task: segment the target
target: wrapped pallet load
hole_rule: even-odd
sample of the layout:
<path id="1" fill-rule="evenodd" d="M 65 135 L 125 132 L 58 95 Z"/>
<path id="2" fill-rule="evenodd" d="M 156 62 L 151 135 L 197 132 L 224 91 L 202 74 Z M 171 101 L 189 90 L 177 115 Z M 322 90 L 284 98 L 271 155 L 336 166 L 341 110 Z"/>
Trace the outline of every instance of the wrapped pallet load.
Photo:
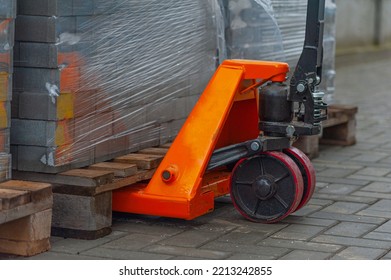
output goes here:
<path id="1" fill-rule="evenodd" d="M 14 170 L 55 173 L 88 165 L 147 147 L 160 145 L 173 140 L 219 63 L 225 58 L 239 58 L 288 62 L 294 68 L 302 51 L 305 31 L 307 0 L 162 0 L 19 0 L 16 27 L 15 73 L 14 78 L 11 143 Z M 324 87 L 332 94 L 335 73 L 333 63 L 334 51 L 333 30 L 332 26 L 326 30 L 329 34 L 325 42 Z M 328 17 L 331 23 L 335 18 L 335 5 L 329 0 Z"/>
<path id="2" fill-rule="evenodd" d="M 16 10 L 16 0 L 0 0 L 0 182 L 10 179 L 11 173 L 10 139 L 11 105 L 12 79 L 13 65 L 12 61 L 13 55 L 12 55 L 14 43 L 14 34 Z"/>
<path id="3" fill-rule="evenodd" d="M 22 171 L 55 173 L 105 160 L 146 147 L 162 144 L 173 139 L 208 82 L 218 63 L 218 54 L 215 0 L 204 1 L 112 0 L 19 0 L 16 34 L 15 77 L 13 94 L 16 103 L 13 112 L 11 140 L 14 160 L 13 168 Z"/>

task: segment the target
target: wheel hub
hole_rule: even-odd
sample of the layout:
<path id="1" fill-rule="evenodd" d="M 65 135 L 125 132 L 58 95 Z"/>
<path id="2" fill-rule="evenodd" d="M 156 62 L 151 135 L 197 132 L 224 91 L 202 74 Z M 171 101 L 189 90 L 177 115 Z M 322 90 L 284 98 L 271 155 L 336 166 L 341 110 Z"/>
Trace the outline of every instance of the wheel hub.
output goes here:
<path id="1" fill-rule="evenodd" d="M 266 175 L 261 175 L 254 181 L 252 186 L 256 196 L 261 200 L 267 200 L 274 196 L 277 190 L 277 184 L 275 184 L 275 181 L 273 177 Z"/>

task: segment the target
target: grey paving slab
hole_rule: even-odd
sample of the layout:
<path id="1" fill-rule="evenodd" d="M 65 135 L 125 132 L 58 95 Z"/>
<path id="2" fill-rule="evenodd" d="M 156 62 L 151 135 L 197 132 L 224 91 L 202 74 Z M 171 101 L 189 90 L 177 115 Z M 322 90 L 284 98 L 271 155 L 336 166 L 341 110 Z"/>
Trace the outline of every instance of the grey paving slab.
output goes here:
<path id="1" fill-rule="evenodd" d="M 321 199 L 313 196 L 309 202 L 308 203 L 309 205 L 313 205 L 326 206 L 330 205 L 334 203 L 334 201 L 330 199 Z"/>
<path id="2" fill-rule="evenodd" d="M 110 242 L 105 243 L 100 247 L 107 248 L 123 250 L 132 251 L 136 251 L 155 243 L 164 239 L 166 237 L 162 236 L 153 235 L 146 233 L 142 233 L 144 234 L 130 234 Z"/>
<path id="3" fill-rule="evenodd" d="M 186 247 L 194 247 L 194 248 L 202 246 L 204 244 L 221 236 L 221 232 L 209 231 L 211 232 L 196 230 L 189 230 L 191 231 L 186 231 L 167 239 L 162 240 L 158 242 L 161 245 L 168 245 Z"/>
<path id="4" fill-rule="evenodd" d="M 232 255 L 231 251 L 227 251 L 210 248 L 210 249 L 202 247 L 202 249 L 195 248 L 191 248 L 175 246 L 153 245 L 143 249 L 146 252 L 151 253 L 171 255 L 175 256 L 194 257 L 206 259 L 226 259 Z"/>
<path id="5" fill-rule="evenodd" d="M 362 238 L 347 237 L 328 235 L 320 235 L 311 240 L 313 242 L 332 244 L 340 245 L 345 246 L 352 246 L 369 248 L 373 248 L 389 250 L 391 247 L 391 242 L 379 240 L 374 240 Z"/>
<path id="6" fill-rule="evenodd" d="M 270 257 L 277 258 L 282 256 L 289 252 L 290 250 L 286 248 L 277 247 L 273 247 L 261 245 L 238 245 L 234 243 L 223 242 L 217 241 L 213 241 L 201 247 L 203 249 L 210 250 L 214 250 L 228 252 L 244 254 L 248 254 L 270 256 Z"/>
<path id="7" fill-rule="evenodd" d="M 366 168 L 367 167 L 380 168 L 388 168 L 389 166 L 389 164 L 387 163 L 385 163 L 381 161 L 377 162 L 371 162 L 365 163 Z M 350 164 L 361 164 L 361 162 L 351 161 L 347 161 L 349 162 L 345 162 L 343 163 Z"/>
<path id="8" fill-rule="evenodd" d="M 109 259 L 116 260 L 165 260 L 173 258 L 175 256 L 156 252 L 151 253 L 136 251 L 129 251 L 116 249 L 97 247 L 84 252 L 83 252 L 82 256 L 91 257 L 101 256 L 105 256 Z"/>
<path id="9" fill-rule="evenodd" d="M 49 251 L 35 256 L 30 257 L 27 259 L 34 260 L 109 260 L 111 259 L 107 256 L 103 255 L 94 256 L 90 256 L 77 254 L 71 254 L 61 253 Z"/>
<path id="10" fill-rule="evenodd" d="M 232 257 L 227 258 L 227 260 L 273 260 L 277 259 L 277 258 L 265 255 L 266 256 L 262 255 L 256 254 L 258 255 L 246 254 L 236 253 L 231 256 Z"/>
<path id="11" fill-rule="evenodd" d="M 378 182 L 374 182 L 360 189 L 362 191 L 373 192 L 382 194 L 384 193 L 391 194 L 391 183 Z"/>
<path id="12" fill-rule="evenodd" d="M 170 260 L 205 260 L 202 258 L 192 257 L 188 256 L 176 256 L 169 259 Z"/>
<path id="13" fill-rule="evenodd" d="M 114 221 L 112 226 L 113 230 L 125 232 L 130 233 L 149 233 L 164 236 L 172 236 L 184 231 L 185 229 L 178 227 L 169 227 L 147 224 L 134 223 L 130 221 L 131 222 L 118 222 Z"/>
<path id="14" fill-rule="evenodd" d="M 391 200 L 382 199 L 373 205 L 357 213 L 357 214 L 362 215 L 371 216 L 388 218 L 391 219 L 391 210 L 390 212 L 391 206 Z"/>
<path id="15" fill-rule="evenodd" d="M 322 193 L 316 193 L 312 196 L 315 198 L 328 199 L 333 201 L 334 202 L 350 202 L 357 203 L 372 204 L 376 202 L 378 200 L 373 198 L 362 196 L 364 197 L 358 196 L 352 196 L 351 194 L 347 195 L 328 194 Z"/>
<path id="16" fill-rule="evenodd" d="M 294 212 L 292 215 L 288 216 L 285 220 L 285 221 L 291 223 L 289 224 L 309 225 L 325 227 L 329 227 L 338 223 L 338 221 L 336 220 L 321 219 L 309 217 L 296 216 Z"/>
<path id="17" fill-rule="evenodd" d="M 347 179 L 362 180 L 370 182 L 380 182 L 391 183 L 391 178 L 387 177 L 381 177 L 365 175 L 351 175 L 347 177 Z"/>
<path id="18" fill-rule="evenodd" d="M 335 202 L 335 203 L 323 209 L 324 212 L 328 212 L 342 214 L 352 214 L 356 213 L 361 210 L 366 208 L 370 205 L 361 203 L 340 202 Z"/>
<path id="19" fill-rule="evenodd" d="M 329 168 L 317 173 L 318 176 L 323 177 L 343 178 L 344 178 L 349 175 L 355 173 L 355 171 L 351 169 L 333 168 Z"/>
<path id="20" fill-rule="evenodd" d="M 374 231 L 375 232 L 371 232 L 364 236 L 364 238 L 378 240 L 390 241 L 391 243 L 391 233 L 386 233 Z"/>
<path id="21" fill-rule="evenodd" d="M 289 225 L 289 226 L 278 232 L 272 235 L 273 238 L 285 239 L 296 240 L 301 240 L 303 241 L 308 240 L 312 238 L 321 232 L 325 230 L 325 227 L 316 226 L 304 225 Z"/>
<path id="22" fill-rule="evenodd" d="M 353 170 L 355 171 L 363 169 L 365 167 L 362 165 L 357 165 L 340 163 L 336 163 L 325 161 L 323 161 L 319 159 L 315 159 L 311 161 L 313 162 L 314 167 L 321 167 L 337 169 L 348 170 Z M 355 145 L 354 147 L 356 147 Z"/>
<path id="23" fill-rule="evenodd" d="M 349 160 L 354 157 L 358 157 L 358 153 L 351 153 L 346 154 L 342 153 L 339 151 L 333 151 L 329 150 L 326 152 L 324 151 L 319 153 L 319 160 L 326 162 L 335 163 L 337 163 Z"/>
<path id="24" fill-rule="evenodd" d="M 334 213 L 330 212 L 320 211 L 311 215 L 311 217 L 316 218 L 335 219 L 333 220 L 346 221 L 364 223 L 370 223 L 378 225 L 382 224 L 389 219 L 376 217 L 363 216 L 347 214 Z"/>
<path id="25" fill-rule="evenodd" d="M 333 255 L 329 253 L 318 252 L 310 251 L 299 250 L 295 250 L 280 258 L 278 259 L 283 260 L 325 260 L 331 257 Z"/>
<path id="26" fill-rule="evenodd" d="M 351 175 L 347 178 L 341 178 L 327 177 L 317 176 L 317 181 L 327 183 L 333 183 L 351 185 L 356 185 L 363 186 L 367 185 L 371 182 L 370 178 L 368 178 L 364 176 L 358 176 L 358 178 L 358 179 L 353 177 L 353 176 L 357 177 L 357 176 L 353 175 Z"/>
<path id="27" fill-rule="evenodd" d="M 368 224 L 353 222 L 342 222 L 324 232 L 324 234 L 341 236 L 354 237 L 358 237 L 362 236 L 372 230 L 376 228 L 377 226 L 372 224 Z"/>
<path id="28" fill-rule="evenodd" d="M 391 162 L 391 156 L 387 157 L 381 160 L 380 162 L 383 163 L 390 164 Z"/>
<path id="29" fill-rule="evenodd" d="M 389 252 L 389 253 L 385 255 L 382 257 L 380 258 L 383 260 L 391 260 L 391 252 Z"/>
<path id="30" fill-rule="evenodd" d="M 386 252 L 386 250 L 368 248 L 358 247 L 349 247 L 332 257 L 333 260 L 375 260 L 381 258 Z"/>
<path id="31" fill-rule="evenodd" d="M 277 247 L 291 249 L 309 251 L 322 252 L 331 253 L 335 253 L 342 249 L 343 247 L 344 246 L 332 244 L 323 243 L 325 244 L 306 241 L 294 240 L 295 241 L 283 239 L 269 238 L 267 238 L 259 243 L 258 245 L 260 246 L 273 247 Z"/>
<path id="32" fill-rule="evenodd" d="M 353 193 L 350 195 L 362 198 L 368 197 L 366 198 L 383 199 L 391 199 L 391 194 L 386 193 L 374 192 L 370 192 L 358 191 Z"/>
<path id="33" fill-rule="evenodd" d="M 385 223 L 378 227 L 375 231 L 389 233 L 391 233 L 391 221 L 389 221 Z"/>
<path id="34" fill-rule="evenodd" d="M 238 215 L 239 215 L 237 220 L 232 220 L 228 218 L 230 222 L 235 222 L 239 230 L 243 230 L 244 229 L 248 231 L 251 231 L 263 233 L 269 233 L 271 234 L 280 230 L 288 226 L 289 224 L 282 221 L 278 223 L 274 224 L 263 224 L 250 222 L 242 217 L 239 213 Z"/>
<path id="35" fill-rule="evenodd" d="M 391 169 L 389 168 L 381 168 L 367 167 L 365 168 L 360 170 L 355 174 L 361 175 L 378 176 L 382 177 L 390 173 L 391 171 Z"/>
<path id="36" fill-rule="evenodd" d="M 321 189 L 318 193 L 325 194 L 329 194 L 344 195 L 349 194 L 361 188 L 363 186 L 359 186 L 340 184 L 329 184 L 329 185 Z"/>
<path id="37" fill-rule="evenodd" d="M 262 240 L 266 238 L 270 235 L 270 233 L 260 232 L 249 231 L 243 228 L 242 228 L 229 233 L 219 237 L 219 238 L 215 239 L 220 242 L 227 242 L 235 244 L 243 244 L 248 245 L 255 244 Z"/>
<path id="38" fill-rule="evenodd" d="M 53 252 L 71 254 L 79 254 L 84 251 L 94 248 L 125 236 L 126 235 L 122 232 L 113 231 L 111 234 L 102 238 L 94 240 L 82 240 L 69 238 L 58 241 L 53 244 L 51 250 Z"/>
<path id="39" fill-rule="evenodd" d="M 318 211 L 324 207 L 316 205 L 308 204 L 307 205 L 300 209 L 295 211 L 293 214 L 297 216 L 307 216 L 313 213 Z"/>

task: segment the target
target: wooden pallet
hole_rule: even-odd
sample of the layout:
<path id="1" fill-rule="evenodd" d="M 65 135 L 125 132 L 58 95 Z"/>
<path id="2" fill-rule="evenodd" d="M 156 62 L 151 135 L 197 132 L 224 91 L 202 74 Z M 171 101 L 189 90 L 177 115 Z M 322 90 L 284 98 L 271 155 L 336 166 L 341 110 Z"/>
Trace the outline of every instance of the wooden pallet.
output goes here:
<path id="1" fill-rule="evenodd" d="M 331 105 L 328 111 L 328 119 L 322 123 L 323 127 L 323 131 L 322 136 L 320 139 L 321 144 L 335 145 L 350 146 L 356 144 L 356 115 L 359 109 L 355 106 L 343 105 Z"/>
<path id="2" fill-rule="evenodd" d="M 151 179 L 156 169 L 162 160 L 169 148 L 151 148 L 116 158 L 112 161 L 95 164 L 83 169 L 75 169 L 57 174 L 48 174 L 29 172 L 14 171 L 13 176 L 21 180 L 26 179 L 33 181 L 52 183 L 54 196 L 52 230 L 52 235 L 83 239 L 96 239 L 105 236 L 111 232 L 112 214 L 112 191 L 142 181 Z"/>
<path id="3" fill-rule="evenodd" d="M 50 249 L 50 235 L 53 198 L 51 184 L 11 180 L 6 182 L 0 183 L 0 253 L 28 256 L 35 255 Z"/>
<path id="4" fill-rule="evenodd" d="M 356 115 L 359 109 L 355 106 L 345 105 L 331 105 L 328 110 L 328 119 L 322 122 L 323 131 L 321 136 L 316 135 L 312 136 L 303 136 L 298 139 L 293 145 L 301 150 L 310 158 L 316 158 L 319 154 L 319 144 L 347 146 L 355 145 L 356 141 Z"/>

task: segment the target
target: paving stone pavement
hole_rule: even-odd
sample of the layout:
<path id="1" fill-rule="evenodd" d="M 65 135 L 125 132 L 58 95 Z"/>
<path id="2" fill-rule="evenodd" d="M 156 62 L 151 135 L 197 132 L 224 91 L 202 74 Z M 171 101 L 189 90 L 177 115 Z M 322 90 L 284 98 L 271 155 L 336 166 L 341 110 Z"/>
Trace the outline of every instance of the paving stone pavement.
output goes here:
<path id="1" fill-rule="evenodd" d="M 391 88 L 391 51 L 384 50 L 376 52 L 346 55 L 337 57 L 336 103 L 358 105 L 360 110 L 357 116 L 357 144 L 351 147 L 331 146 L 320 146 L 320 156 L 312 161 L 317 171 L 317 190 L 308 205 L 279 223 L 270 225 L 256 224 L 244 220 L 227 198 L 218 200 L 214 212 L 192 221 L 185 221 L 172 219 L 119 214 L 113 216 L 113 233 L 101 239 L 89 241 L 53 237 L 50 251 L 31 258 L 36 259 L 207 259 L 255 260 L 294 259 L 300 260 L 391 259 L 391 105 L 389 92 Z"/>

